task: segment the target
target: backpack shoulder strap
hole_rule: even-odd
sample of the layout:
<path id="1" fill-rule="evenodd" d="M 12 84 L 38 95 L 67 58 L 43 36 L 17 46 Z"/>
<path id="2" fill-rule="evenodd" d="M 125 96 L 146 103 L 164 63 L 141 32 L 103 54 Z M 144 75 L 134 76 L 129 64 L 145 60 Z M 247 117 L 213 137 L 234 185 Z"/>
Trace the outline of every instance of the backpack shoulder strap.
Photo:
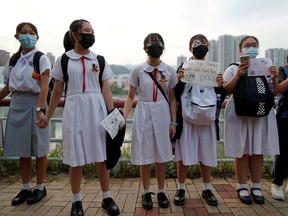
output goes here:
<path id="1" fill-rule="evenodd" d="M 35 52 L 33 59 L 34 70 L 35 72 L 40 74 L 40 62 L 39 64 L 41 56 L 45 54 L 40 51 L 36 51 L 38 52 Z"/>
<path id="2" fill-rule="evenodd" d="M 288 77 L 288 65 L 284 67 L 283 67 L 285 75 L 286 80 Z"/>
<path id="3" fill-rule="evenodd" d="M 233 65 L 238 66 L 239 66 L 239 63 L 232 63 L 227 66 L 229 67 Z"/>
<path id="4" fill-rule="evenodd" d="M 65 97 L 66 97 L 68 86 L 68 78 L 69 80 L 68 73 L 68 64 L 69 58 L 66 53 L 63 53 L 61 57 L 61 66 L 63 74 L 63 78 L 65 85 L 64 89 L 64 93 Z"/>
<path id="5" fill-rule="evenodd" d="M 105 60 L 104 56 L 98 55 L 97 54 L 97 59 L 99 63 L 100 71 L 99 76 L 99 80 L 101 91 L 102 89 L 102 84 L 103 86 L 102 80 L 102 76 L 104 71 L 105 65 Z"/>
<path id="6" fill-rule="evenodd" d="M 67 83 L 69 78 L 68 75 L 68 70 L 67 72 L 68 66 L 68 64 L 69 58 L 66 53 L 63 53 L 61 57 L 61 64 L 63 75 L 64 82 Z"/>

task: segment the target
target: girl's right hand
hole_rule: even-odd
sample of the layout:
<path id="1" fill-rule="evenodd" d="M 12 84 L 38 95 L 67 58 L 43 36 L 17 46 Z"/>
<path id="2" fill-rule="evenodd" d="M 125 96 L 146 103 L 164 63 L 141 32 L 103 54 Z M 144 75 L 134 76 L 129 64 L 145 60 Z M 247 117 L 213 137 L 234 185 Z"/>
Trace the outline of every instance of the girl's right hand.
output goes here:
<path id="1" fill-rule="evenodd" d="M 184 68 L 180 68 L 177 74 L 177 78 L 179 79 L 184 78 Z"/>
<path id="2" fill-rule="evenodd" d="M 239 77 L 241 77 L 245 75 L 248 71 L 249 63 L 247 60 L 246 62 L 244 62 L 240 63 L 240 64 L 237 71 L 236 75 Z"/>

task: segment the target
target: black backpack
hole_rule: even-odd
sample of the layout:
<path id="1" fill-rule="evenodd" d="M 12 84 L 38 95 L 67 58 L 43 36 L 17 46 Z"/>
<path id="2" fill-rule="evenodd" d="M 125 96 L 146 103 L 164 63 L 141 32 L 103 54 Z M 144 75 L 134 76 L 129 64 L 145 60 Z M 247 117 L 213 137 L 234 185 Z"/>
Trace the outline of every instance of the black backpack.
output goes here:
<path id="1" fill-rule="evenodd" d="M 274 105 L 274 96 L 269 87 L 269 85 L 265 76 L 249 76 L 245 75 L 240 78 L 239 79 L 233 93 L 235 108 L 236 115 L 242 116 L 246 116 L 261 117 L 268 115 L 270 111 Z"/>
<path id="2" fill-rule="evenodd" d="M 63 53 L 61 57 L 61 65 L 64 79 L 65 87 L 64 93 L 66 97 L 66 95 L 68 86 L 68 79 L 69 81 L 68 73 L 67 68 L 68 70 L 68 64 L 69 58 L 66 53 Z M 105 66 L 105 58 L 103 56 L 99 55 L 97 55 L 97 59 L 99 63 L 100 70 L 99 75 L 99 81 L 101 90 L 102 90 L 102 86 L 103 84 L 101 80 Z"/>
<path id="3" fill-rule="evenodd" d="M 41 56 L 45 54 L 40 51 L 36 51 L 33 57 L 34 72 L 35 72 L 39 74 L 40 74 L 40 62 L 39 64 Z M 54 85 L 54 78 L 51 78 L 50 82 L 49 83 L 48 93 L 47 98 L 47 104 L 49 104 L 50 100 Z M 10 67 L 16 66 L 14 65 L 18 62 L 16 60 L 14 64 L 10 62 L 10 66 L 9 64 Z M 18 60 L 20 58 L 20 54 L 19 56 Z"/>

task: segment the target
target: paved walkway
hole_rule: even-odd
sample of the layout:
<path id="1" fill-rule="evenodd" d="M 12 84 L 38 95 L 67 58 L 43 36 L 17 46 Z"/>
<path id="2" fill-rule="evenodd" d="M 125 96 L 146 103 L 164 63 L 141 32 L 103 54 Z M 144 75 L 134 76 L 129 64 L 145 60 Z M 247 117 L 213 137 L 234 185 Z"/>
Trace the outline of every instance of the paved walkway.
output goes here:
<path id="1" fill-rule="evenodd" d="M 201 180 L 197 179 L 187 180 L 187 188 L 185 206 L 175 206 L 172 201 L 169 209 L 164 209 L 158 208 L 157 197 L 153 195 L 154 209 L 147 211 L 141 207 L 141 196 L 142 190 L 139 178 L 127 178 L 123 179 L 115 178 L 111 178 L 111 192 L 113 197 L 119 206 L 122 216 L 188 216 L 197 215 L 204 216 L 209 215 L 218 216 L 247 215 L 251 216 L 258 215 L 265 216 L 288 215 L 288 196 L 286 193 L 286 201 L 277 201 L 272 198 L 270 194 L 270 181 L 263 179 L 262 189 L 267 202 L 263 205 L 254 204 L 250 205 L 242 204 L 238 199 L 235 189 L 236 183 L 234 179 L 212 179 L 213 193 L 217 196 L 219 204 L 216 208 L 206 204 L 201 197 Z M 29 206 L 25 203 L 15 207 L 10 204 L 13 197 L 17 194 L 21 182 L 17 179 L 4 179 L 0 181 L 0 216 L 4 215 L 15 216 L 19 215 L 24 216 L 32 215 L 39 216 L 43 215 L 48 216 L 66 216 L 70 215 L 71 203 L 71 193 L 68 175 L 62 175 L 60 176 L 51 176 L 47 178 L 45 184 L 47 189 L 48 195 L 39 203 Z M 83 199 L 83 205 L 85 212 L 85 216 L 103 216 L 107 214 L 101 207 L 102 192 L 101 193 L 98 179 L 83 179 L 83 182 L 81 194 Z M 166 191 L 169 196 L 171 202 L 175 193 L 176 183 L 175 179 L 171 178 L 166 180 Z M 156 179 L 153 178 L 151 182 L 151 190 L 155 192 L 157 188 Z M 35 179 L 33 178 L 32 186 L 35 186 Z"/>

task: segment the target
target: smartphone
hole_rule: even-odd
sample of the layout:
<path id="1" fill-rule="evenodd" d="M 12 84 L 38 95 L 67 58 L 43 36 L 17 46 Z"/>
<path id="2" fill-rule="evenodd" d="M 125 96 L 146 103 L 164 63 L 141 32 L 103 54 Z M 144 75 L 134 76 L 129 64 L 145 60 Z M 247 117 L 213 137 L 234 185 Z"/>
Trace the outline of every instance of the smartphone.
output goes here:
<path id="1" fill-rule="evenodd" d="M 243 63 L 247 62 L 248 64 L 250 57 L 247 55 L 242 55 L 244 56 L 240 56 L 240 62 Z"/>

